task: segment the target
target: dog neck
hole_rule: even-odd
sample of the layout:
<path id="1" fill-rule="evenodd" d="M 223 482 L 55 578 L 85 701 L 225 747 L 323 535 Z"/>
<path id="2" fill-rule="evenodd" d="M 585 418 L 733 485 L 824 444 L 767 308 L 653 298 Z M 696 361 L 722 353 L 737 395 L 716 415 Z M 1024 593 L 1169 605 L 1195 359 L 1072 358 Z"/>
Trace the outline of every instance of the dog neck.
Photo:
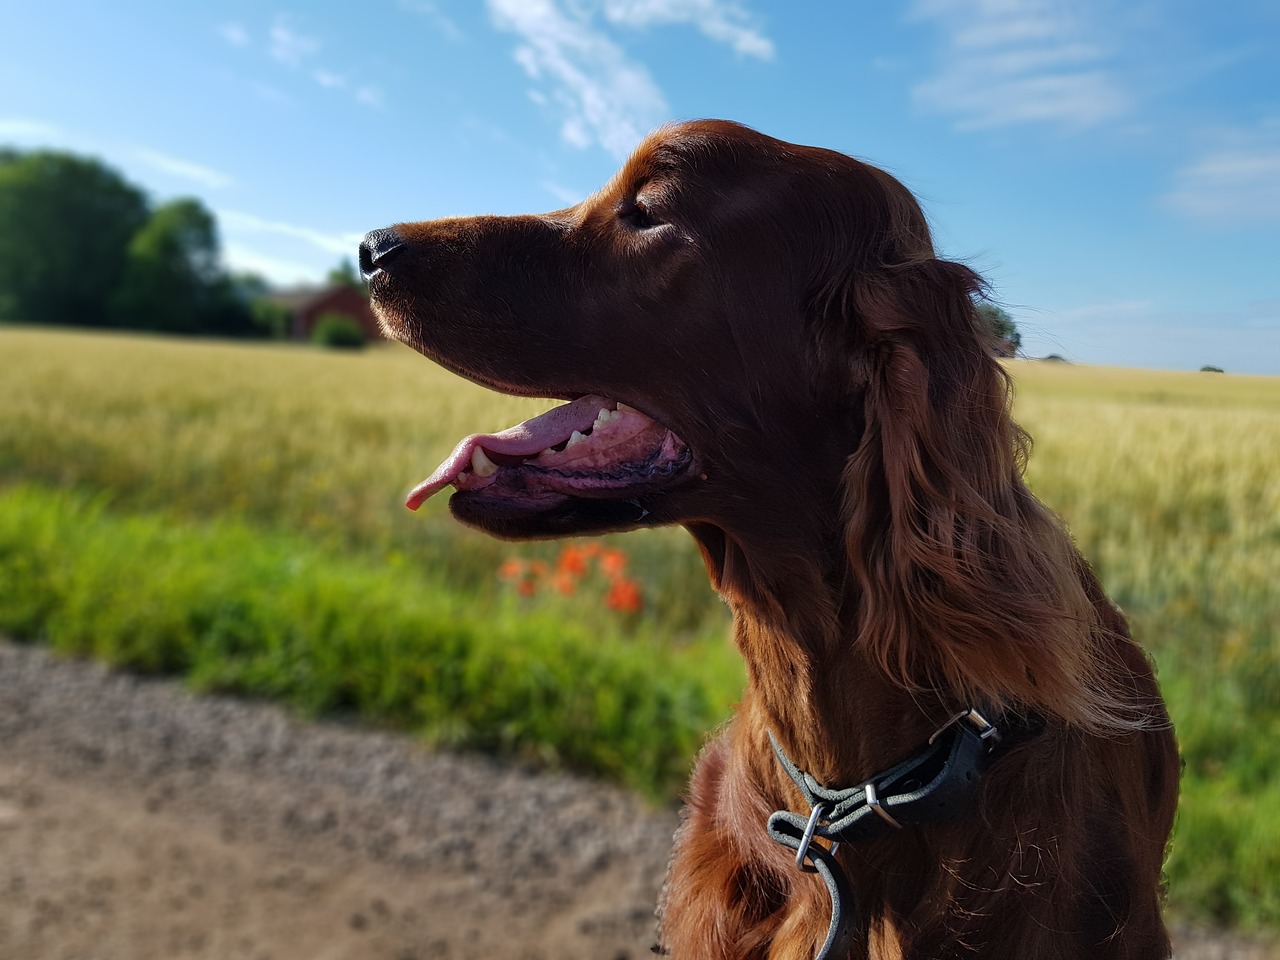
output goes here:
<path id="1" fill-rule="evenodd" d="M 747 687 L 738 710 L 759 720 L 756 729 L 771 730 L 796 763 L 824 783 L 850 785 L 898 762 L 920 747 L 941 721 L 965 704 L 944 704 L 912 693 L 890 679 L 855 642 L 858 599 L 855 587 L 848 582 L 842 548 L 833 542 L 824 557 L 776 543 L 750 544 L 716 529 L 690 526 L 702 550 L 713 582 L 731 607 L 734 616 L 733 637 L 748 669 Z M 765 768 L 775 766 L 767 739 L 751 747 Z M 796 542 L 815 542 L 802 536 Z"/>

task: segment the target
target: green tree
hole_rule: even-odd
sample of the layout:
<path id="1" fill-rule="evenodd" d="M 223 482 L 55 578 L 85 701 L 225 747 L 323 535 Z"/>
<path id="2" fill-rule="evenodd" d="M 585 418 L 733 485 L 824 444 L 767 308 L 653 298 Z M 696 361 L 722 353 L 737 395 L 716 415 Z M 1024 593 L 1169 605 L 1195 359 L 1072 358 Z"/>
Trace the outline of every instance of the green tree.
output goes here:
<path id="1" fill-rule="evenodd" d="M 368 290 L 356 269 L 354 262 L 349 258 L 343 258 L 338 265 L 329 271 L 326 276 L 326 282 L 330 284 L 339 284 L 347 286 L 355 290 L 364 296 L 368 296 Z"/>
<path id="2" fill-rule="evenodd" d="M 312 342 L 322 346 L 349 349 L 358 349 L 364 346 L 366 342 L 364 331 L 357 320 L 345 314 L 337 312 L 326 312 L 318 318 L 311 334 Z"/>
<path id="3" fill-rule="evenodd" d="M 1008 341 L 1014 353 L 1021 349 L 1021 335 L 1012 316 L 1006 311 L 997 305 L 989 303 L 982 303 L 977 305 L 977 311 L 987 324 L 993 335 L 999 341 Z"/>
<path id="4" fill-rule="evenodd" d="M 126 248 L 134 234 L 147 221 L 148 205 L 144 194 L 99 161 L 54 151 L 20 152 L 9 150 L 0 152 L 0 318 L 46 324 L 105 325 L 110 322 L 107 305 L 125 270 Z"/>
<path id="5" fill-rule="evenodd" d="M 128 244 L 126 264 L 120 285 L 112 297 L 110 313 L 117 326 L 181 333 L 211 333 L 227 335 L 248 335 L 257 332 L 246 297 L 239 295 L 236 282 L 222 271 L 215 217 L 196 199 L 184 198 L 160 205 Z"/>

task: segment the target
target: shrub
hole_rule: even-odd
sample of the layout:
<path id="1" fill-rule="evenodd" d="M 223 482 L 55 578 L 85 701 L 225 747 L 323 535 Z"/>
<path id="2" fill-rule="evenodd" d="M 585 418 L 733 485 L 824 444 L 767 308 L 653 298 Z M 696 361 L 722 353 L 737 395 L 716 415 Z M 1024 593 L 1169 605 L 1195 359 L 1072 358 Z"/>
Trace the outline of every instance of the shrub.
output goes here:
<path id="1" fill-rule="evenodd" d="M 331 312 L 323 314 L 318 318 L 311 335 L 312 342 L 325 347 L 352 349 L 362 348 L 366 341 L 365 333 L 360 325 L 354 318 L 342 313 Z"/>
<path id="2" fill-rule="evenodd" d="M 1200 368 L 1200 372 L 1219 373 L 1224 373 L 1225 371 L 1219 367 L 1211 365 L 1205 365 Z"/>

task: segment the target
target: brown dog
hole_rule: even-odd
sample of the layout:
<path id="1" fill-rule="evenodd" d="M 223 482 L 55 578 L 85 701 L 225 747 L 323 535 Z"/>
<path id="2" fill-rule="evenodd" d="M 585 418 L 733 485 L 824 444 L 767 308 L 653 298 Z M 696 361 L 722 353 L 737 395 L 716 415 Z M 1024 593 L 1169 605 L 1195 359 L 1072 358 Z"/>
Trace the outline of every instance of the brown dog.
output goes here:
<path id="1" fill-rule="evenodd" d="M 452 483 L 451 511 L 463 522 L 504 538 L 536 538 L 681 523 L 699 543 L 712 582 L 731 605 L 750 681 L 732 723 L 699 757 L 663 900 L 662 948 L 682 960 L 839 957 L 1164 958 L 1170 951 L 1159 908 L 1160 869 L 1173 818 L 1178 774 L 1177 748 L 1148 663 L 1056 518 L 1029 493 L 1020 476 L 1026 440 L 1010 416 L 1008 383 L 972 303 L 981 281 L 966 267 L 936 258 L 924 216 L 908 191 L 883 171 L 831 151 L 783 143 L 726 121 L 673 125 L 650 136 L 605 189 L 576 206 L 544 215 L 455 219 L 401 225 L 366 236 L 360 259 L 385 330 L 457 373 L 503 393 L 560 398 L 569 403 L 504 433 L 470 436 L 410 498 L 411 507 Z"/>

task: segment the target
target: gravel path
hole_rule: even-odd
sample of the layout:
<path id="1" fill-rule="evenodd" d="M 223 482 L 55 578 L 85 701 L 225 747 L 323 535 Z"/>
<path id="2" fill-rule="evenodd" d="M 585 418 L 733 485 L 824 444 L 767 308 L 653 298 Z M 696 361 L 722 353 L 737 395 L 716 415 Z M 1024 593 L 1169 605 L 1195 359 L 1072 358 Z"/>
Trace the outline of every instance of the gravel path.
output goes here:
<path id="1" fill-rule="evenodd" d="M 185 958 L 264 960 L 512 958 L 522 960 L 640 960 L 653 944 L 653 910 L 676 820 L 675 812 L 654 810 L 624 792 L 589 781 L 531 772 L 477 758 L 432 754 L 402 736 L 299 721 L 273 705 L 191 695 L 176 683 L 115 674 L 94 663 L 56 660 L 43 650 L 0 643 L 0 958 L 11 960 L 158 960 Z M 1180 940 L 1179 960 L 1262 960 L 1280 955 L 1259 945 L 1189 934 Z"/>

